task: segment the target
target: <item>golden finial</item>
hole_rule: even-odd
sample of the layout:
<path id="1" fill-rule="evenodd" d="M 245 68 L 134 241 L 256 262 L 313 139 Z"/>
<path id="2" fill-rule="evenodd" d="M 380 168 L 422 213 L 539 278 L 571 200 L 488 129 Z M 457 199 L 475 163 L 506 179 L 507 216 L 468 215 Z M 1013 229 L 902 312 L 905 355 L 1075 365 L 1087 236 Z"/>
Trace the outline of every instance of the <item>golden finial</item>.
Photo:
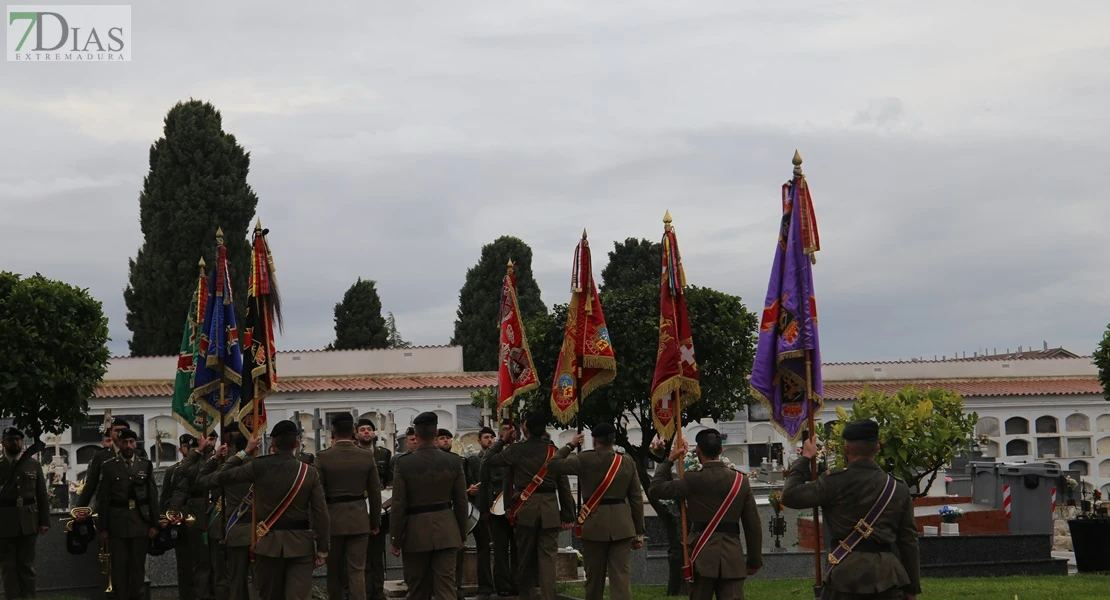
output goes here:
<path id="1" fill-rule="evenodd" d="M 793 170 L 795 175 L 801 175 L 802 171 L 801 166 L 803 161 L 801 156 L 797 149 L 796 150 L 791 163 L 795 166 Z"/>
<path id="2" fill-rule="evenodd" d="M 217 245 L 224 245 L 224 235 L 221 227 L 219 227 L 216 234 L 216 239 Z"/>
<path id="3" fill-rule="evenodd" d="M 198 262 L 199 267 L 201 274 L 204 274 L 206 264 L 204 259 L 205 258 L 201 257 Z"/>
<path id="4" fill-rule="evenodd" d="M 256 219 L 255 231 L 261 231 L 262 229 L 260 218 Z"/>
<path id="5" fill-rule="evenodd" d="M 508 274 L 511 275 L 514 273 L 514 264 L 511 258 L 510 257 L 507 264 Z"/>
<path id="6" fill-rule="evenodd" d="M 587 233 L 585 228 L 584 227 L 582 235 L 582 239 L 586 239 L 587 237 Z"/>
<path id="7" fill-rule="evenodd" d="M 665 230 L 670 231 L 672 227 L 672 218 L 668 209 L 664 216 L 663 221 L 665 225 Z"/>

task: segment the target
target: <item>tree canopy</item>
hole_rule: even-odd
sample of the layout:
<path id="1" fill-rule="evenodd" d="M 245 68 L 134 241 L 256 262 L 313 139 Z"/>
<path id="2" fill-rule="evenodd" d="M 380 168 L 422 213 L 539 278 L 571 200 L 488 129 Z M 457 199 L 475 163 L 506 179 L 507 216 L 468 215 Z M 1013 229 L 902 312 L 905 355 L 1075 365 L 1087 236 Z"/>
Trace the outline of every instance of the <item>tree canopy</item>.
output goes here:
<path id="1" fill-rule="evenodd" d="M 501 291 L 509 260 L 513 260 L 516 279 L 518 300 L 522 318 L 546 314 L 546 309 L 541 299 L 540 290 L 532 274 L 532 250 L 525 242 L 515 237 L 503 236 L 482 247 L 479 262 L 467 271 L 465 282 L 459 293 L 459 303 L 451 345 L 462 345 L 464 368 L 468 371 L 492 371 L 498 369 L 498 318 Z"/>
<path id="2" fill-rule="evenodd" d="M 5 348 L 5 358 L 0 363 L 0 418 L 12 418 L 15 425 L 37 441 L 42 433 L 59 433 L 84 421 L 88 408 L 87 399 L 93 396 L 107 369 L 108 359 L 108 321 L 103 312 L 101 303 L 90 296 L 86 290 L 36 275 L 25 279 L 11 272 L 0 272 L 0 347 Z"/>
<path id="3" fill-rule="evenodd" d="M 390 311 L 385 318 L 385 327 L 387 335 L 387 347 L 392 348 L 408 348 L 413 347 L 411 343 L 403 339 L 398 330 L 394 314 Z"/>
<path id="4" fill-rule="evenodd" d="M 608 290 L 630 288 L 649 284 L 658 287 L 659 283 L 661 266 L 662 244 L 644 239 L 628 238 L 623 242 L 614 242 L 614 249 L 608 252 L 609 262 L 601 272 L 602 282 L 600 291 L 604 292 Z"/>
<path id="5" fill-rule="evenodd" d="M 1093 359 L 1098 369 L 1098 373 L 1099 379 L 1104 391 L 1104 399 L 1110 400 L 1110 325 L 1108 325 L 1100 342 L 1093 354 Z"/>
<path id="6" fill-rule="evenodd" d="M 377 349 L 391 347 L 386 319 L 382 315 L 382 304 L 376 288 L 376 281 L 359 279 L 345 293 L 341 302 L 335 305 L 334 316 L 336 339 L 328 348 L 338 350 L 361 349 Z"/>
<path id="7" fill-rule="evenodd" d="M 215 235 L 220 227 L 224 231 L 238 319 L 241 324 L 246 300 L 251 250 L 247 235 L 259 199 L 247 182 L 251 158 L 233 136 L 222 129 L 222 116 L 212 104 L 190 99 L 171 108 L 164 120 L 164 135 L 150 147 L 149 170 L 139 196 L 141 229 L 145 239 L 135 258 L 129 261 L 129 283 L 123 295 L 127 309 L 126 323 L 132 334 L 129 346 L 132 355 L 177 355 L 181 335 L 182 315 L 186 313 L 196 281 L 198 258 L 204 257 L 208 265 L 215 265 Z"/>

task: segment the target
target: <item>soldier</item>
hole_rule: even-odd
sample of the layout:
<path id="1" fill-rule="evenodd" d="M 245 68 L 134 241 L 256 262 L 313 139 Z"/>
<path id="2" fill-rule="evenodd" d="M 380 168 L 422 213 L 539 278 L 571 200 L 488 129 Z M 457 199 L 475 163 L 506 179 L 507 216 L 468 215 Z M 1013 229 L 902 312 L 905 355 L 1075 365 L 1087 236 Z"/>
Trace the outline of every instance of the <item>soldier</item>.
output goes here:
<path id="1" fill-rule="evenodd" d="M 128 428 L 118 434 L 119 451 L 117 456 L 104 462 L 100 469 L 100 477 L 97 489 L 97 501 L 101 542 L 107 544 L 111 559 L 111 583 L 117 600 L 137 600 L 143 597 L 144 589 L 147 551 L 151 541 L 158 533 L 158 495 L 153 475 L 153 464 L 135 454 L 137 435 Z"/>
<path id="2" fill-rule="evenodd" d="M 455 566 L 457 553 L 464 547 L 468 527 L 465 476 L 460 462 L 436 448 L 438 418 L 434 413 L 424 412 L 414 419 L 414 432 L 418 440 L 417 448 L 399 459 L 395 464 L 392 508 L 391 552 L 398 557 L 404 550 L 403 569 L 409 600 L 434 598 L 438 600 L 454 600 L 456 596 L 455 585 Z"/>
<path id="3" fill-rule="evenodd" d="M 368 600 L 384 600 L 386 539 L 389 525 L 389 514 L 381 514 L 381 522 L 378 532 L 370 534 L 368 542 L 365 577 Z M 377 444 L 376 427 L 371 419 L 360 419 L 357 424 L 357 441 L 361 448 L 373 451 L 382 487 L 390 490 L 392 486 L 393 461 L 390 450 Z"/>
<path id="4" fill-rule="evenodd" d="M 525 420 L 526 441 L 514 445 L 517 430 L 511 429 L 492 445 L 486 460 L 491 467 L 508 466 L 511 479 L 515 482 L 530 482 L 516 492 L 507 513 L 513 523 L 516 540 L 521 555 L 518 579 L 521 597 L 528 600 L 534 597 L 538 582 L 541 599 L 554 600 L 556 591 L 556 575 L 557 541 L 560 528 L 569 530 L 572 526 L 574 501 L 567 476 L 558 476 L 548 472 L 547 463 L 557 450 L 545 436 L 546 416 L 534 413 Z M 537 485 L 533 478 L 542 479 L 542 484 Z"/>
<path id="5" fill-rule="evenodd" d="M 218 570 L 221 577 L 217 582 L 217 598 L 227 598 L 231 600 L 249 600 L 248 580 L 250 567 L 249 549 L 251 544 L 250 518 L 251 500 L 248 494 L 252 485 L 248 483 L 240 483 L 223 486 L 217 486 L 218 469 L 226 460 L 229 450 L 228 441 L 215 450 L 212 458 L 206 461 L 200 470 L 199 484 L 211 489 L 214 496 L 221 498 L 226 507 L 221 513 L 221 519 L 214 519 L 215 523 L 210 526 L 210 531 L 219 530 L 217 539 L 223 539 L 223 567 Z M 247 438 L 239 432 L 233 430 L 229 436 L 229 441 L 236 451 L 245 454 L 244 463 L 248 462 L 258 454 L 257 446 L 247 455 Z"/>
<path id="6" fill-rule="evenodd" d="M 437 444 L 440 449 L 453 457 L 457 457 L 460 462 L 460 466 L 464 473 L 464 477 L 467 488 L 467 498 L 469 503 L 472 496 L 472 489 L 476 494 L 476 489 L 474 483 L 471 479 L 470 474 L 465 457 L 459 456 L 452 452 L 453 440 L 453 434 L 447 429 L 439 428 L 437 434 Z M 462 590 L 463 572 L 463 567 L 465 551 L 465 543 L 468 533 L 464 533 L 464 547 L 457 553 L 456 560 L 455 579 L 457 600 L 464 600 L 464 595 Z"/>
<path id="7" fill-rule="evenodd" d="M 36 590 L 36 572 L 34 562 L 37 537 L 49 530 L 49 506 L 45 480 L 40 463 L 29 454 L 23 455 L 23 432 L 13 427 L 6 427 L 3 432 L 3 457 L 0 461 L 0 528 L 0 572 L 3 578 L 5 599 L 25 598 L 34 597 Z"/>
<path id="8" fill-rule="evenodd" d="M 586 573 L 586 600 L 599 600 L 603 598 L 608 576 L 611 600 L 631 600 L 631 551 L 644 546 L 643 492 L 634 462 L 615 452 L 615 429 L 610 423 L 601 423 L 592 428 L 593 449 L 577 455 L 571 455 L 572 450 L 584 443 L 584 435 L 580 433 L 574 436 L 571 442 L 559 450 L 549 463 L 549 472 L 556 475 L 577 475 L 584 503 L 577 520 L 581 532 L 583 561 Z"/>
<path id="9" fill-rule="evenodd" d="M 218 530 L 220 505 L 211 497 L 209 490 L 210 486 L 201 481 L 200 467 L 213 455 L 215 437 L 208 435 L 200 440 L 179 465 L 172 499 L 169 503 L 173 508 L 194 516 L 195 521 L 191 527 L 186 527 L 184 537 L 190 553 L 192 569 L 192 585 L 194 597 L 203 600 L 209 600 L 215 597 L 216 582 L 222 578 L 224 562 L 218 554 L 218 548 L 210 536 L 214 528 Z"/>
<path id="10" fill-rule="evenodd" d="M 375 457 L 355 444 L 354 420 L 350 414 L 342 413 L 332 420 L 332 446 L 320 452 L 316 462 L 328 507 L 331 529 L 330 553 L 328 558 L 327 583 L 329 598 L 341 598 L 345 579 L 351 599 L 358 600 L 368 597 L 365 578 L 368 541 L 370 533 L 376 534 L 380 527 L 381 503 L 381 486 Z"/>
<path id="11" fill-rule="evenodd" d="M 720 433 L 715 428 L 699 431 L 696 437 L 696 453 L 702 465 L 701 470 L 687 473 L 682 479 L 673 479 L 672 468 L 687 452 L 685 441 L 674 448 L 666 460 L 660 463 L 652 480 L 649 495 L 653 500 L 670 499 L 686 502 L 690 526 L 690 557 L 693 580 L 692 600 L 708 600 L 715 595 L 718 600 L 742 600 L 744 596 L 744 580 L 759 571 L 762 565 L 762 528 L 750 483 L 743 474 L 728 467 L 720 460 L 722 441 Z M 741 523 L 743 527 L 747 557 L 740 539 Z"/>
<path id="12" fill-rule="evenodd" d="M 257 539 L 253 550 L 256 558 L 254 579 L 261 600 L 284 600 L 288 598 L 309 598 L 312 592 L 312 570 L 326 564 L 330 540 L 330 522 L 323 489 L 317 469 L 297 459 L 294 454 L 298 447 L 298 428 L 292 421 L 284 420 L 276 423 L 271 431 L 272 454 L 247 461 L 247 457 L 257 450 L 261 440 L 257 437 L 250 439 L 244 450 L 229 458 L 220 468 L 216 477 L 216 484 L 227 487 L 234 484 L 249 483 L 254 485 L 255 510 L 258 518 Z"/>
<path id="13" fill-rule="evenodd" d="M 169 467 L 164 473 L 160 496 L 161 500 L 160 513 L 165 513 L 170 510 L 181 510 L 181 506 L 173 506 L 174 491 L 183 479 L 182 464 L 191 450 L 199 446 L 199 439 L 189 434 L 184 434 L 179 437 L 179 452 L 181 456 L 180 461 Z M 193 600 L 195 596 L 193 586 L 193 561 L 189 544 L 189 537 L 187 533 L 178 538 L 174 546 L 179 594 L 179 600 Z"/>
<path id="14" fill-rule="evenodd" d="M 127 421 L 118 417 L 112 420 L 108 433 L 112 441 L 111 445 L 103 446 L 94 453 L 86 472 L 85 483 L 77 501 L 77 507 L 89 507 L 91 502 L 96 496 L 96 492 L 100 479 L 100 469 L 103 463 L 117 455 L 120 444 L 119 434 L 124 430 L 130 429 Z"/>
<path id="15" fill-rule="evenodd" d="M 492 467 L 487 463 L 491 447 L 483 450 L 479 480 L 481 484 L 478 491 L 479 496 L 480 520 L 488 522 L 493 549 L 493 567 L 494 587 L 499 597 L 518 596 L 515 575 L 519 569 L 517 547 L 511 524 L 505 514 L 496 515 L 490 512 L 498 497 L 503 495 L 502 500 L 503 505 L 512 494 L 507 491 L 508 483 L 506 476 L 508 468 L 504 466 Z M 512 419 L 502 419 L 499 429 L 499 435 L 503 437 L 516 428 Z"/>
<path id="16" fill-rule="evenodd" d="M 847 424 L 843 429 L 844 449 L 847 466 L 821 474 L 815 482 L 810 482 L 811 462 L 816 459 L 817 449 L 813 439 L 807 439 L 802 445 L 802 457 L 791 466 L 784 484 L 782 504 L 797 509 L 821 507 L 825 524 L 832 538 L 830 544 L 838 561 L 825 574 L 822 600 L 913 600 L 921 591 L 920 582 L 918 537 L 912 500 L 907 484 L 884 472 L 875 460 L 879 447 L 879 427 L 873 420 L 862 420 Z M 855 530 L 860 522 L 871 527 L 870 535 L 863 537 Z M 842 541 L 849 545 L 857 538 L 859 542 L 847 553 L 839 546 Z M 880 509 L 871 522 L 866 521 L 872 509 Z M 898 554 L 892 554 L 896 544 Z"/>
<path id="17" fill-rule="evenodd" d="M 495 591 L 490 560 L 490 526 L 488 516 L 488 506 L 483 506 L 480 491 L 483 484 L 481 473 L 482 461 L 497 434 L 489 427 L 484 427 L 479 431 L 478 438 L 482 452 L 465 457 L 468 481 L 473 483 L 467 489 L 469 502 L 479 509 L 479 522 L 473 531 L 476 547 L 477 583 L 478 587 L 477 592 L 479 600 L 487 600 Z"/>

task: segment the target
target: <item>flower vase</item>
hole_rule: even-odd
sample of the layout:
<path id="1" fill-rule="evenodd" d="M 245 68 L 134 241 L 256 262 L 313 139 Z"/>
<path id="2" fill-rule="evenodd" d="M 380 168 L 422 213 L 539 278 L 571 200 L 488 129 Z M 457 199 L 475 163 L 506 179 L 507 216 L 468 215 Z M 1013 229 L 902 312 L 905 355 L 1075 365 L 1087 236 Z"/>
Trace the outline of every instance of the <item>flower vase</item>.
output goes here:
<path id="1" fill-rule="evenodd" d="M 923 526 L 923 532 L 924 536 L 938 536 L 939 532 L 938 527 L 934 526 Z"/>
<path id="2" fill-rule="evenodd" d="M 941 523 L 940 528 L 940 536 L 959 536 L 959 524 L 955 522 L 951 523 Z"/>

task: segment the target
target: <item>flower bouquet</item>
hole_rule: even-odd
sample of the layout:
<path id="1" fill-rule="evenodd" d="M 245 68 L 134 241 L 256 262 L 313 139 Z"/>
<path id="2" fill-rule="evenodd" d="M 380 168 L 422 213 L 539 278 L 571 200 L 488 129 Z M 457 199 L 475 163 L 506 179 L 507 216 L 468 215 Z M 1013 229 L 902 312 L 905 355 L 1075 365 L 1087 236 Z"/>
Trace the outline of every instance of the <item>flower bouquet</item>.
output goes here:
<path id="1" fill-rule="evenodd" d="M 781 502 L 781 493 L 777 491 L 773 491 L 768 494 L 768 499 L 770 506 L 776 515 L 780 514 L 784 509 L 784 507 Z"/>
<path id="2" fill-rule="evenodd" d="M 956 523 L 964 517 L 964 513 L 961 508 L 944 505 L 937 511 L 944 523 Z"/>

